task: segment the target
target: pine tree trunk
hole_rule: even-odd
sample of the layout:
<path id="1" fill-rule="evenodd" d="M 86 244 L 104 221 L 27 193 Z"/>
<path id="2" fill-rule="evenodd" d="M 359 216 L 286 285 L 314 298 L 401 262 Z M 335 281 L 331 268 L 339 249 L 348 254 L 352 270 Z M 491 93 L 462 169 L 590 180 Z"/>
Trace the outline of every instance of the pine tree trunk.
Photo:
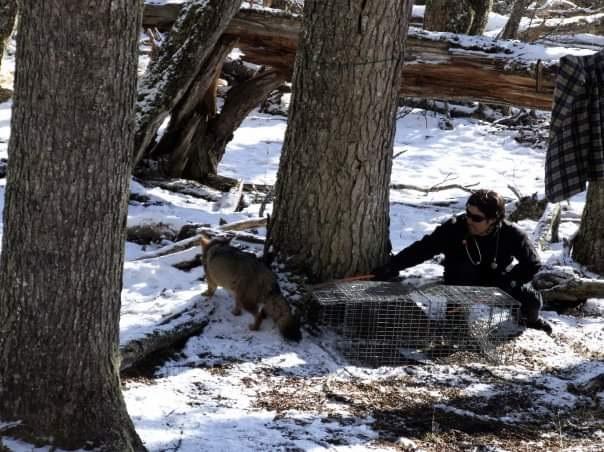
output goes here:
<path id="1" fill-rule="evenodd" d="M 584 265 L 590 270 L 599 274 L 604 274 L 604 223 L 602 220 L 602 212 L 604 212 L 604 181 L 591 181 L 588 185 L 586 201 L 579 230 L 573 244 L 573 258 L 578 262 Z"/>
<path id="2" fill-rule="evenodd" d="M 423 29 L 431 31 L 448 32 L 460 34 L 466 34 L 469 32 L 474 16 L 473 12 L 465 0 L 427 0 L 424 15 L 424 22 Z"/>
<path id="3" fill-rule="evenodd" d="M 120 387 L 118 340 L 126 214 L 134 131 L 138 34 L 141 21 L 142 3 L 125 0 L 72 0 L 59 3 L 23 0 L 18 32 L 15 96 L 11 128 L 0 272 L 0 420 L 22 420 L 21 429 L 5 433 L 69 448 L 97 446 L 114 451 L 144 450 L 126 410 Z"/>
<path id="4" fill-rule="evenodd" d="M 507 21 L 502 34 L 502 39 L 518 39 L 518 34 L 520 22 L 523 16 L 526 12 L 528 7 L 532 0 L 516 0 L 513 5 L 508 21 Z"/>
<path id="5" fill-rule="evenodd" d="M 276 185 L 276 197 L 267 240 L 267 252 L 276 254 L 317 280 L 368 272 L 374 266 L 381 264 L 390 250 L 389 231 L 389 189 L 395 116 L 403 57 L 403 48 L 412 1 L 385 2 L 381 0 L 368 0 L 364 2 L 306 0 L 304 10 L 304 29 L 297 55 L 293 79 L 293 93 L 289 119 Z"/>

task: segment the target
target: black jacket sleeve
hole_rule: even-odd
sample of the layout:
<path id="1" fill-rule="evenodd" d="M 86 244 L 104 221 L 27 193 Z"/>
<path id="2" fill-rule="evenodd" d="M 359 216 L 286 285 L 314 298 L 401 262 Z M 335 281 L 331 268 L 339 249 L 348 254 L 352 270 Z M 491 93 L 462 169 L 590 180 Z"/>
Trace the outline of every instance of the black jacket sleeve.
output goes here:
<path id="1" fill-rule="evenodd" d="M 453 223 L 451 219 L 445 223 L 437 227 L 432 233 L 413 243 L 391 258 L 390 267 L 398 270 L 402 270 L 413 266 L 423 262 L 443 252 L 449 236 Z"/>
<path id="2" fill-rule="evenodd" d="M 507 279 L 521 285 L 531 281 L 534 276 L 541 268 L 541 263 L 535 248 L 526 234 L 517 228 L 514 228 L 514 235 L 513 256 L 517 259 L 518 263 L 506 274 Z"/>

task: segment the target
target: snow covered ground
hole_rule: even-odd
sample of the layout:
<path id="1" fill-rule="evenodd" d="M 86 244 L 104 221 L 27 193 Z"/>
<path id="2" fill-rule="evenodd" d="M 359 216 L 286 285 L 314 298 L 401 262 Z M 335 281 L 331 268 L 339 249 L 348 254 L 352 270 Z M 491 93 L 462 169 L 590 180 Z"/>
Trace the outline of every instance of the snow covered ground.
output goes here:
<path id="1" fill-rule="evenodd" d="M 259 332 L 249 332 L 250 315 L 235 317 L 230 313 L 233 300 L 220 288 L 211 301 L 199 295 L 206 288 L 200 267 L 184 272 L 171 265 L 199 253 L 195 249 L 164 257 L 140 259 L 167 243 L 145 246 L 127 242 L 122 298 L 121 343 L 143 337 L 178 312 L 192 308 L 210 320 L 203 333 L 188 340 L 182 350 L 123 379 L 124 396 L 138 432 L 150 451 L 242 451 L 481 450 L 487 451 L 546 450 L 596 451 L 604 449 L 604 392 L 583 390 L 581 384 L 604 372 L 604 299 L 589 299 L 582 309 L 563 315 L 545 310 L 544 317 L 554 325 L 553 337 L 529 329 L 505 346 L 514 359 L 499 366 L 477 360 L 457 363 L 438 362 L 372 369 L 349 365 L 336 351 L 334 335 L 305 328 L 300 344 L 284 343 L 270 319 L 264 322 Z M 438 128 L 439 115 L 415 109 L 397 122 L 392 183 L 426 187 L 455 184 L 496 189 L 512 202 L 515 198 L 508 185 L 516 187 L 522 194 L 543 193 L 543 166 L 545 150 L 518 144 L 516 130 L 472 120 L 454 119 L 452 131 Z M 285 118 L 253 112 L 238 129 L 219 168 L 220 174 L 263 184 L 274 184 L 286 123 Z M 185 224 L 219 224 L 257 216 L 261 205 L 253 203 L 240 213 L 215 211 L 213 203 L 159 188 L 149 188 L 133 180 L 131 191 L 148 201 L 130 203 L 128 226 L 162 223 L 178 231 Z M 412 190 L 391 190 L 391 239 L 396 252 L 464 208 L 467 192 L 457 189 L 424 193 Z M 576 230 L 585 195 L 577 195 L 565 207 L 560 233 L 568 239 Z M 443 273 L 437 264 L 429 262 L 401 273 L 410 280 L 430 279 Z M 0 157 L 6 158 L 11 103 L 0 104 Z M 539 251 L 547 264 L 568 263 L 560 244 Z M 3 437 L 1 443 L 13 451 L 49 451 Z M 527 219 L 520 224 L 530 235 L 537 223 Z M 3 207 L 5 179 L 0 179 L 0 207 Z"/>
<path id="2" fill-rule="evenodd" d="M 421 407 L 429 417 L 448 419 L 453 412 L 466 421 L 468 412 L 479 422 L 492 422 L 494 439 L 482 438 L 484 444 L 496 444 L 497 430 L 522 429 L 535 422 L 539 427 L 519 440 L 529 449 L 552 443 L 552 431 L 556 445 L 581 446 L 576 430 L 565 424 L 571 411 L 587 412 L 596 404 L 604 403 L 604 393 L 580 396 L 569 389 L 604 371 L 602 360 L 604 348 L 604 300 L 590 300 L 584 310 L 573 315 L 544 314 L 555 327 L 554 337 L 530 329 L 513 342 L 517 360 L 504 366 L 490 366 L 480 362 L 463 365 L 432 364 L 370 370 L 347 365 L 335 351 L 332 337 L 306 335 L 300 344 L 285 344 L 269 320 L 257 334 L 248 330 L 249 317 L 234 318 L 229 311 L 233 300 L 221 289 L 211 302 L 215 309 L 204 333 L 188 341 L 184 350 L 151 375 L 126 381 L 125 394 L 131 414 L 149 450 L 348 450 L 385 449 L 412 441 L 419 447 L 437 447 L 424 440 L 427 433 L 438 433 L 438 427 L 410 427 L 405 417 Z M 543 192 L 543 149 L 530 149 L 515 142 L 514 131 L 474 121 L 455 119 L 453 131 L 439 130 L 438 116 L 417 109 L 397 123 L 395 154 L 404 151 L 394 163 L 392 182 L 429 187 L 444 183 L 471 184 L 494 188 L 513 200 L 508 184 L 524 193 Z M 129 261 L 125 269 L 124 310 L 137 309 L 158 319 L 185 303 L 209 303 L 198 294 L 204 289 L 200 269 L 188 275 L 160 262 L 147 279 L 142 265 Z M 238 130 L 221 165 L 219 173 L 257 183 L 274 183 L 286 121 L 282 118 L 253 113 Z M 412 190 L 391 192 L 391 238 L 396 251 L 432 230 L 440 222 L 463 209 L 467 193 L 459 189 L 424 194 Z M 177 226 L 192 219 L 216 225 L 221 215 L 228 221 L 257 215 L 260 206 L 253 204 L 240 214 L 217 214 L 201 201 L 179 198 L 155 188 L 152 195 L 171 204 L 157 207 L 157 220 Z M 440 275 L 441 267 L 429 262 L 405 272 L 411 279 Z M 551 264 L 561 259 L 562 247 L 552 247 L 541 256 Z M 604 428 L 585 420 L 586 431 L 604 439 Z M 577 195 L 568 208 L 578 214 L 584 199 Z M 576 223 L 565 222 L 562 229 L 567 236 L 575 232 Z M 392 416 L 402 425 L 383 427 L 380 415 L 393 422 Z M 521 225 L 530 233 L 536 223 L 524 220 Z M 140 219 L 131 208 L 130 224 Z M 129 245 L 129 255 L 138 255 L 137 247 Z M 125 316 L 136 324 L 139 317 Z M 591 445 L 597 437 L 585 440 Z"/>
<path id="3" fill-rule="evenodd" d="M 205 288 L 200 267 L 187 272 L 171 267 L 183 254 L 151 259 L 135 260 L 160 245 L 143 247 L 127 242 L 121 329 L 122 342 L 141 337 L 173 313 L 196 306 L 210 321 L 201 335 L 191 338 L 182 350 L 155 369 L 125 378 L 124 391 L 130 413 L 145 444 L 151 451 L 384 450 L 400 447 L 440 450 L 446 443 L 498 446 L 500 451 L 546 447 L 587 451 L 604 441 L 601 413 L 604 393 L 585 394 L 574 390 L 593 376 L 604 373 L 604 300 L 591 299 L 582 310 L 566 316 L 547 311 L 543 314 L 554 326 L 553 337 L 529 329 L 511 343 L 516 359 L 499 367 L 482 362 L 417 364 L 395 368 L 368 369 L 348 365 L 337 352 L 330 334 L 313 336 L 307 329 L 300 344 L 284 343 L 270 319 L 256 332 L 248 331 L 249 315 L 235 317 L 229 312 L 233 301 L 221 288 L 210 302 L 200 295 Z M 516 131 L 472 120 L 455 119 L 453 130 L 440 130 L 438 115 L 416 109 L 397 122 L 395 153 L 403 152 L 394 162 L 392 182 L 428 187 L 449 183 L 493 188 L 513 200 L 510 184 L 526 194 L 543 192 L 543 149 L 528 148 L 515 142 Z M 286 122 L 283 117 L 252 113 L 238 130 L 218 171 L 222 174 L 262 184 L 274 183 Z M 232 221 L 257 216 L 260 204 L 252 204 L 240 213 L 215 212 L 210 202 L 133 182 L 132 192 L 150 198 L 145 204 L 131 203 L 128 224 L 163 223 L 177 230 L 186 223 L 203 223 L 217 226 L 220 220 Z M 403 248 L 464 207 L 467 192 L 455 189 L 424 194 L 413 190 L 391 191 L 391 235 L 394 251 Z M 403 273 L 411 279 L 431 278 L 442 273 L 438 264 L 426 263 Z M 9 104 L 0 105 L 0 146 L 6 146 Z M 560 245 L 541 252 L 544 260 L 551 264 L 563 259 Z M 568 206 L 568 212 L 580 213 L 584 198 L 579 194 Z M 578 223 L 567 221 L 560 227 L 564 236 L 573 235 Z M 32 450 L 14 441 L 3 440 L 13 451 Z M 526 220 L 520 224 L 530 233 L 536 222 Z"/>

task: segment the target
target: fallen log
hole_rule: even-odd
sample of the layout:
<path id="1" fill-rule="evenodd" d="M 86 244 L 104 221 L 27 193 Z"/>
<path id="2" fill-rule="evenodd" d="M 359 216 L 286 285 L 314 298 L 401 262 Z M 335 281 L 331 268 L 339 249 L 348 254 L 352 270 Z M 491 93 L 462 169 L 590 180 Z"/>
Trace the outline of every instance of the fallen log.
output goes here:
<path id="1" fill-rule="evenodd" d="M 200 240 L 203 234 L 212 237 L 223 232 L 229 232 L 233 234 L 235 240 L 255 244 L 263 244 L 265 240 L 264 237 L 242 231 L 246 229 L 253 229 L 266 226 L 267 218 L 256 218 L 252 219 L 243 220 L 231 223 L 227 223 L 216 228 L 212 228 L 204 226 L 198 229 L 199 233 L 187 238 L 142 255 L 133 261 L 142 261 L 159 258 L 166 256 L 171 256 L 177 254 L 195 247 L 199 247 Z M 176 261 L 170 264 L 178 268 L 181 262 L 187 262 L 196 258 L 188 255 L 185 260 Z"/>
<path id="2" fill-rule="evenodd" d="M 445 33 L 436 33 L 410 28 L 407 40 L 401 96 L 480 101 L 488 103 L 514 105 L 549 110 L 551 106 L 557 59 L 542 61 L 531 55 L 542 55 L 537 47 L 517 42 L 499 41 L 484 37 L 470 37 Z M 225 37 L 238 39 L 238 47 L 243 51 L 245 60 L 260 65 L 270 66 L 288 76 L 292 74 L 299 33 L 302 22 L 300 17 L 274 10 L 240 9 L 226 28 Z M 145 16 L 152 9 L 158 9 L 160 5 L 145 5 Z"/>
<path id="3" fill-rule="evenodd" d="M 203 199 L 209 202 L 216 202 L 221 198 L 222 192 L 202 184 L 198 182 L 184 179 L 146 179 L 138 181 L 146 187 L 158 187 L 169 191 L 191 196 L 196 198 Z"/>
<path id="4" fill-rule="evenodd" d="M 585 278 L 580 277 L 573 273 L 560 268 L 559 270 L 546 270 L 538 273 L 533 279 L 532 284 L 541 294 L 545 303 L 552 302 L 562 302 L 575 303 L 583 301 L 589 298 L 604 298 L 604 280 Z"/>
<path id="5" fill-rule="evenodd" d="M 536 20 L 535 24 L 528 28 L 519 32 L 518 36 L 522 41 L 531 42 L 553 35 L 561 35 L 565 34 L 572 35 L 582 33 L 596 34 L 600 35 L 604 33 L 604 13 L 594 14 L 595 15 L 578 16 L 560 19 L 556 18 L 541 20 Z"/>
<path id="6" fill-rule="evenodd" d="M 215 174 L 217 175 L 208 175 L 204 180 L 204 185 L 221 192 L 226 192 L 237 186 L 239 181 L 236 179 Z M 243 188 L 243 192 L 255 192 L 268 193 L 272 191 L 273 187 L 272 185 L 248 183 L 244 183 Z"/>
<path id="7" fill-rule="evenodd" d="M 130 340 L 120 346 L 121 359 L 120 371 L 126 370 L 134 366 L 142 360 L 152 354 L 171 347 L 175 344 L 183 341 L 193 336 L 200 334 L 209 322 L 209 317 L 213 311 L 213 305 L 206 303 L 201 306 L 194 305 L 184 310 L 166 318 L 148 333 L 142 337 Z"/>

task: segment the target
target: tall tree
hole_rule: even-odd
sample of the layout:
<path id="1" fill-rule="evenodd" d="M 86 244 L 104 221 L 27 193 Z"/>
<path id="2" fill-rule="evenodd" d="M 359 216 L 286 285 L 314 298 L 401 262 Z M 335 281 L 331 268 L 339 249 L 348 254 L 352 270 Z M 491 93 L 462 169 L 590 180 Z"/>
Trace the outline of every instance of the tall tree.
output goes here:
<path id="1" fill-rule="evenodd" d="M 531 0 L 515 0 L 513 4 L 511 12 L 508 21 L 507 21 L 502 33 L 501 38 L 506 39 L 517 39 L 518 35 L 520 22 L 523 16 L 526 12 L 530 3 L 533 1 Z"/>
<path id="2" fill-rule="evenodd" d="M 577 235 L 573 243 L 573 258 L 585 266 L 590 270 L 600 274 L 604 274 L 604 221 L 602 221 L 602 214 L 604 211 L 604 181 L 593 180 L 589 182 L 587 192 L 585 207 L 582 215 L 581 224 Z"/>
<path id="3" fill-rule="evenodd" d="M 389 233 L 389 190 L 395 117 L 403 58 L 403 49 L 412 2 L 407 0 L 392 2 L 377 0 L 354 1 L 344 0 L 306 0 L 304 8 L 304 24 L 294 70 L 292 103 L 276 185 L 276 197 L 268 234 L 267 251 L 282 256 L 318 280 L 365 272 L 380 264 L 390 250 Z"/>
<path id="4" fill-rule="evenodd" d="M 7 41 L 12 33 L 14 27 L 17 10 L 17 0 L 0 0 L 0 60 L 2 59 Z"/>
<path id="5" fill-rule="evenodd" d="M 472 23 L 468 34 L 473 35 L 480 35 L 484 34 L 488 21 L 490 11 L 491 12 L 493 4 L 493 0 L 466 0 L 473 12 L 474 13 Z"/>
<path id="6" fill-rule="evenodd" d="M 0 419 L 21 421 L 19 427 L 8 434 L 24 437 L 33 442 L 50 442 L 68 449 L 94 446 L 113 451 L 144 450 L 126 410 L 120 387 L 118 340 L 126 213 L 134 136 L 134 109 L 136 94 L 137 45 L 143 4 L 129 0 L 66 0 L 62 2 L 23 0 L 18 32 L 13 116 L 11 127 L 0 272 Z"/>
<path id="7" fill-rule="evenodd" d="M 464 0 L 426 0 L 423 28 L 430 31 L 449 32 L 453 33 L 466 34 L 469 32 L 473 19 L 473 11 L 468 6 Z"/>
<path id="8" fill-rule="evenodd" d="M 424 17 L 424 29 L 432 31 L 437 31 L 476 35 L 482 35 L 485 31 L 488 20 L 488 15 L 492 8 L 493 0 L 426 0 L 426 5 Z"/>

